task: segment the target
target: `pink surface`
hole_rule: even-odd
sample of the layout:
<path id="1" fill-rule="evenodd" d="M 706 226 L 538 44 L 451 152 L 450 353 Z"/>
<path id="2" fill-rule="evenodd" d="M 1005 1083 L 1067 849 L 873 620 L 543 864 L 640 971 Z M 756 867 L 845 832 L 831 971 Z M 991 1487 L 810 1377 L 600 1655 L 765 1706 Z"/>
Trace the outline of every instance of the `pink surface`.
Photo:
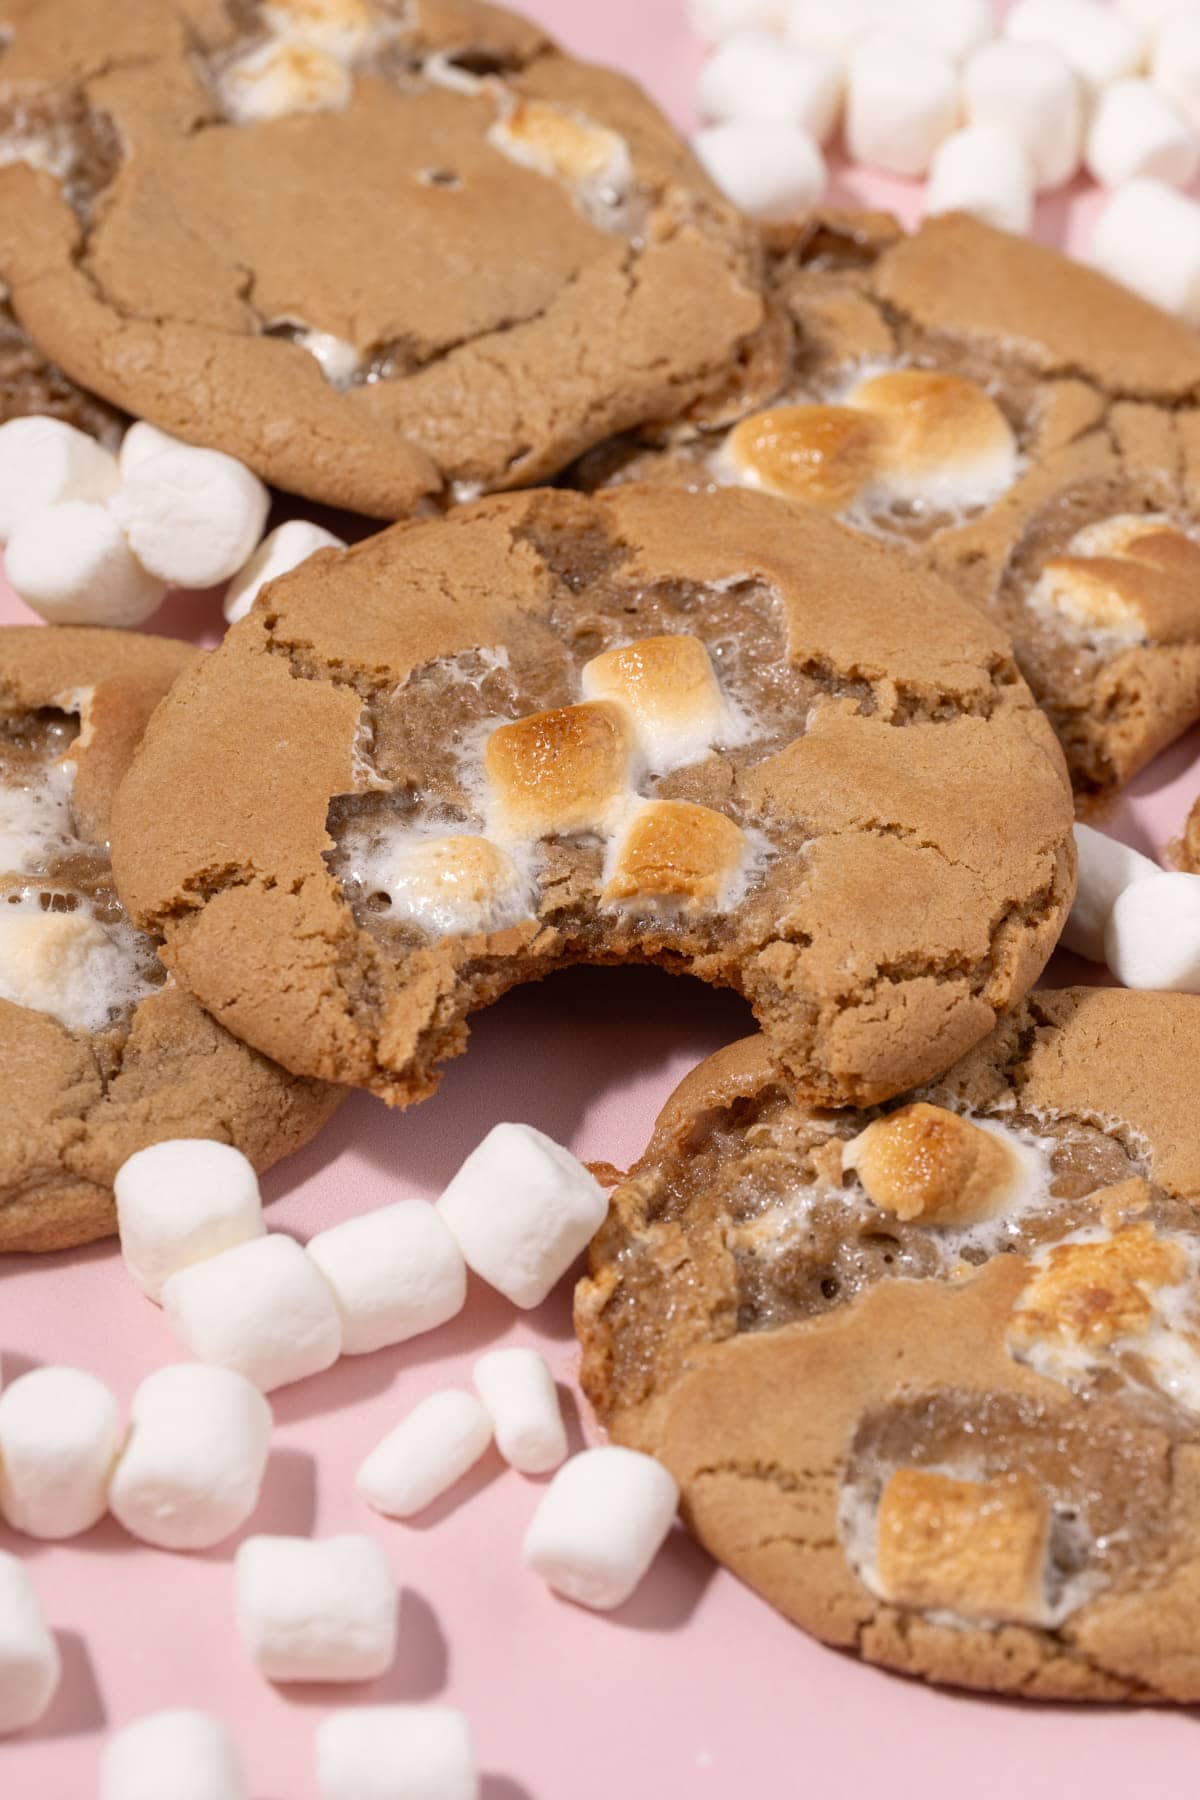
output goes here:
<path id="1" fill-rule="evenodd" d="M 181 1704 L 209 1709 L 231 1724 L 247 1753 L 253 1800 L 313 1800 L 311 1731 L 330 1706 L 438 1698 L 466 1707 L 476 1726 L 488 1800 L 543 1800 L 803 1794 L 846 1800 L 872 1792 L 945 1800 L 1019 1792 L 1028 1800 L 1159 1792 L 1195 1752 L 1194 1719 L 1185 1713 L 1036 1707 L 933 1692 L 821 1648 L 781 1621 L 677 1532 L 633 1602 L 608 1619 L 557 1602 L 520 1569 L 518 1550 L 539 1490 L 489 1456 L 476 1475 L 413 1525 L 382 1522 L 355 1498 L 352 1472 L 368 1448 L 424 1393 L 468 1380 L 473 1356 L 498 1341 L 532 1341 L 544 1348 L 567 1392 L 575 1443 L 586 1428 L 570 1396 L 576 1363 L 566 1290 L 525 1317 L 477 1286 L 460 1321 L 398 1350 L 352 1361 L 274 1397 L 278 1428 L 256 1531 L 370 1531 L 387 1550 L 403 1589 L 400 1656 L 390 1675 L 368 1687 L 273 1690 L 249 1666 L 232 1631 L 232 1544 L 192 1558 L 139 1549 L 109 1522 L 64 1547 L 41 1546 L 0 1529 L 0 1544 L 27 1557 L 64 1654 L 65 1680 L 41 1724 L 0 1746 L 2 1800 L 80 1800 L 94 1792 L 101 1735 L 152 1709 Z M 436 1098 L 405 1116 L 355 1095 L 316 1144 L 266 1179 L 271 1223 L 302 1238 L 346 1215 L 409 1194 L 434 1196 L 481 1134 L 500 1118 L 527 1119 L 587 1155 L 625 1164 L 641 1151 L 657 1108 L 695 1060 L 750 1027 L 739 1001 L 652 973 L 583 971 L 513 996 L 477 1021 L 469 1056 L 452 1065 Z M 162 1318 L 126 1280 L 113 1247 L 0 1265 L 0 1347 L 6 1379 L 35 1363 L 70 1362 L 95 1370 L 127 1398 L 141 1375 L 177 1354 Z M 574 48 L 638 71 L 682 122 L 697 58 L 676 7 L 661 0 L 611 0 L 601 9 L 544 0 L 533 6 Z M 1111 827 L 1152 853 L 1175 834 L 1200 784 L 1198 733 L 1134 785 Z M 211 640 L 220 624 L 214 602 L 187 600 L 166 608 L 158 627 Z M 844 173 L 839 192 L 914 214 L 915 187 Z M 1042 230 L 1057 237 L 1071 208 L 1059 199 L 1043 210 Z M 0 591 L 0 621 L 29 617 Z M 1084 975 L 1063 958 L 1059 979 Z"/>

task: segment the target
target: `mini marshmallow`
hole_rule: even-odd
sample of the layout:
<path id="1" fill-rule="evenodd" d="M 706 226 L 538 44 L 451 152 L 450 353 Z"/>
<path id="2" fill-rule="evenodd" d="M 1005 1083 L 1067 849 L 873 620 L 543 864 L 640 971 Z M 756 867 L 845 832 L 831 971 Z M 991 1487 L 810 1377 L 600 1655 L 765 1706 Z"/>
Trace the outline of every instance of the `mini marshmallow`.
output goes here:
<path id="1" fill-rule="evenodd" d="M 201 1364 L 175 1364 L 158 1369 L 141 1381 L 131 1405 L 131 1433 L 111 1479 L 109 1502 L 113 1514 L 128 1532 L 145 1543 L 176 1551 L 204 1549 L 222 1541 L 246 1522 L 256 1507 L 267 1462 L 272 1425 L 271 1407 L 252 1383 L 234 1371 Z"/>
<path id="2" fill-rule="evenodd" d="M 117 1402 L 106 1385 L 87 1372 L 65 1367 L 42 1367 L 21 1375 L 0 1396 L 0 1511 L 11 1527 L 39 1539 L 63 1539 L 89 1530 L 107 1511 L 109 1478 L 120 1442 Z"/>
<path id="3" fill-rule="evenodd" d="M 1200 322 L 1200 205 L 1157 180 L 1140 179 L 1127 182 L 1115 190 L 1094 226 L 1089 258 L 1095 268 L 1156 304 L 1194 323 Z"/>
<path id="4" fill-rule="evenodd" d="M 997 126 L 971 125 L 950 134 L 937 149 L 931 163 L 925 201 L 927 216 L 962 210 L 1000 230 L 1021 234 L 1028 233 L 1033 217 L 1033 176 L 1026 150 L 1016 138 Z"/>
<path id="5" fill-rule="evenodd" d="M 1141 64 L 1145 48 L 1145 34 L 1110 5 L 1099 4 L 1097 0 L 1019 0 L 1006 14 L 1003 23 L 1004 34 L 1009 40 L 1047 44 L 1058 50 L 1090 91 L 1095 92 L 1135 72 Z"/>
<path id="6" fill-rule="evenodd" d="M 633 1594 L 668 1534 L 678 1505 L 679 1489 L 675 1479 L 661 1463 L 637 1451 L 611 1445 L 585 1451 L 566 1462 L 552 1480 L 527 1531 L 522 1549 L 523 1562 L 556 1592 L 583 1605 L 599 1610 L 613 1610 Z"/>
<path id="7" fill-rule="evenodd" d="M 1074 833 L 1078 856 L 1078 884 L 1075 898 L 1060 940 L 1063 947 L 1099 964 L 1105 961 L 1105 932 L 1114 904 L 1121 893 L 1134 883 L 1162 873 L 1157 864 L 1119 841 L 1083 824 L 1075 824 Z"/>
<path id="8" fill-rule="evenodd" d="M 541 835 L 604 832 L 610 828 L 631 776 L 633 746 L 624 711 L 609 702 L 596 701 L 539 712 L 496 727 L 486 741 L 483 759 L 491 794 L 490 829 L 498 836 L 533 839 Z"/>
<path id="9" fill-rule="evenodd" d="M 269 494 L 262 481 L 235 459 L 217 451 L 177 443 L 134 462 L 110 506 L 133 552 L 144 568 L 168 583 L 189 588 L 205 588 L 229 580 L 246 563 L 260 540 L 269 507 Z"/>
<path id="10" fill-rule="evenodd" d="M 478 1800 L 481 1791 L 471 1727 L 464 1712 L 444 1705 L 397 1705 L 359 1708 L 332 1713 L 317 1726 L 316 1761 L 319 1800 Z"/>
<path id="11" fill-rule="evenodd" d="M 545 101 L 516 97 L 512 90 L 497 90 L 502 112 L 487 132 L 487 141 L 492 147 L 519 164 L 567 186 L 593 222 L 608 230 L 620 222 L 620 209 L 633 184 L 633 170 L 628 144 L 614 131 L 594 123 L 577 112 Z"/>
<path id="12" fill-rule="evenodd" d="M 690 140 L 693 151 L 716 186 L 746 213 L 770 223 L 791 220 L 819 202 L 825 191 L 828 173 L 817 142 L 802 128 L 781 122 L 740 119 L 702 129 Z"/>
<path id="13" fill-rule="evenodd" d="M 249 124 L 300 113 L 339 109 L 347 103 L 353 86 L 351 73 L 337 56 L 311 43 L 267 41 L 227 64 L 218 77 L 218 91 L 228 117 L 239 124 Z"/>
<path id="14" fill-rule="evenodd" d="M 322 1540 L 277 1536 L 252 1536 L 239 1546 L 234 1559 L 235 1606 L 238 1629 L 246 1649 L 262 1674 L 271 1682 L 372 1680 L 389 1669 L 395 1656 L 398 1604 L 397 1583 L 387 1558 L 374 1540 L 362 1535 L 343 1535 Z"/>
<path id="15" fill-rule="evenodd" d="M 901 175 L 916 176 L 926 173 L 937 147 L 959 122 L 959 88 L 955 71 L 949 59 L 893 33 L 879 32 L 856 49 L 849 64 L 845 126 L 848 151 L 857 160 Z"/>
<path id="16" fill-rule="evenodd" d="M 202 1712 L 173 1708 L 144 1717 L 113 1735 L 105 1745 L 101 1758 L 99 1800 L 248 1800 L 248 1787 L 238 1749 L 226 1726 Z"/>
<path id="17" fill-rule="evenodd" d="M 208 1139 L 168 1139 L 136 1152 L 119 1167 L 114 1182 L 121 1250 L 129 1276 L 153 1301 L 160 1301 L 164 1282 L 176 1272 L 266 1233 L 257 1175 L 247 1156 L 232 1146 Z"/>
<path id="18" fill-rule="evenodd" d="M 22 1729 L 34 1722 L 44 1713 L 59 1683 L 61 1663 L 57 1644 L 48 1627 L 34 1585 L 26 1567 L 17 1557 L 0 1549 L 0 1736 Z"/>
<path id="19" fill-rule="evenodd" d="M 494 1127 L 466 1159 L 438 1201 L 438 1210 L 457 1240 L 469 1267 L 520 1307 L 528 1309 L 540 1304 L 586 1246 L 606 1215 L 608 1199 L 597 1181 L 570 1152 L 530 1125 L 503 1122 Z"/>
<path id="20" fill-rule="evenodd" d="M 408 920 L 436 937 L 501 931 L 531 917 L 537 907 L 528 874 L 511 855 L 479 833 L 431 834 L 427 831 L 395 827 L 382 832 L 350 834 L 345 841 L 351 873 L 370 895 L 386 896 L 394 920 Z"/>
<path id="21" fill-rule="evenodd" d="M 568 1444 L 553 1375 L 543 1356 L 531 1348 L 512 1346 L 489 1351 L 475 1362 L 473 1382 L 491 1418 L 497 1447 L 506 1461 L 523 1474 L 542 1474 L 555 1469 L 567 1458 Z"/>
<path id="22" fill-rule="evenodd" d="M 241 1244 L 170 1276 L 161 1291 L 164 1310 L 179 1340 L 195 1359 L 239 1371 L 265 1393 L 324 1370 L 336 1361 L 341 1349 L 341 1327 L 333 1294 L 315 1264 L 292 1239 L 280 1234 L 270 1234 Z"/>
<path id="23" fill-rule="evenodd" d="M 345 541 L 311 521 L 296 519 L 285 522 L 268 533 L 249 560 L 234 576 L 227 590 L 223 606 L 224 616 L 229 623 L 235 623 L 250 611 L 259 593 L 266 584 L 298 567 L 320 548 L 346 548 Z"/>
<path id="24" fill-rule="evenodd" d="M 1155 42 L 1151 71 L 1154 81 L 1194 129 L 1200 130 L 1200 8 L 1180 7 L 1165 20 Z"/>
<path id="25" fill-rule="evenodd" d="M 966 63 L 963 78 L 963 102 L 969 126 L 994 126 L 1006 132 L 1020 143 L 1028 156 L 1037 191 L 1058 187 L 1072 177 L 1079 166 L 1083 134 L 1083 115 L 1080 84 L 1067 60 L 1049 44 L 998 42 L 982 46 Z"/>
<path id="26" fill-rule="evenodd" d="M 883 23 L 886 16 L 886 0 L 781 0 L 782 22 L 786 36 L 795 43 L 824 49 L 844 59 Z"/>
<path id="27" fill-rule="evenodd" d="M 466 1297 L 466 1265 L 454 1237 L 434 1205 L 413 1198 L 351 1218 L 311 1238 L 306 1249 L 332 1291 L 341 1322 L 343 1354 L 360 1354 L 398 1343 L 443 1324 L 461 1311 Z"/>
<path id="28" fill-rule="evenodd" d="M 869 1199 L 881 1210 L 907 1222 L 917 1219 L 924 1227 L 965 1227 L 998 1216 L 1018 1200 L 1026 1183 L 1026 1170 L 1013 1145 L 997 1133 L 939 1106 L 917 1101 L 877 1119 L 842 1147 L 842 1168 L 854 1171 Z"/>
<path id="29" fill-rule="evenodd" d="M 703 119 L 714 121 L 742 119 L 784 121 L 804 128 L 817 142 L 825 142 L 837 125 L 844 83 L 842 62 L 827 50 L 789 45 L 770 32 L 743 32 L 727 38 L 703 67 L 697 89 L 697 109 Z"/>
<path id="30" fill-rule="evenodd" d="M 903 0 L 903 6 L 896 9 L 893 21 L 905 37 L 958 63 L 995 35 L 996 24 L 991 0 Z M 880 8 L 880 23 L 887 22 L 885 8 Z"/>
<path id="31" fill-rule="evenodd" d="M 141 566 L 108 506 L 89 500 L 75 499 L 40 508 L 26 515 L 13 529 L 7 545 L 5 568 L 9 583 L 27 605 L 50 623 L 100 625 L 125 629 L 141 624 L 160 606 L 166 584 Z"/>
<path id="32" fill-rule="evenodd" d="M 491 1415 L 479 1399 L 463 1390 L 445 1389 L 423 1399 L 374 1449 L 359 1467 L 355 1485 L 374 1509 L 390 1517 L 407 1517 L 422 1510 L 457 1482 L 484 1454 L 493 1438 Z"/>
<path id="33" fill-rule="evenodd" d="M 375 0 L 264 0 L 260 15 L 273 32 L 284 38 L 293 37 L 328 50 L 343 60 L 351 60 L 368 49 L 384 22 L 377 15 L 385 9 L 376 7 Z"/>
<path id="34" fill-rule="evenodd" d="M 118 453 L 118 465 L 120 478 L 123 482 L 138 465 L 159 452 L 181 446 L 183 441 L 170 435 L 147 421 L 139 420 L 130 425 L 123 436 Z"/>
<path id="35" fill-rule="evenodd" d="M 1027 1475 L 987 1482 L 957 1479 L 937 1470 L 902 1468 L 891 1474 L 880 1496 L 877 1524 L 876 1590 L 893 1602 L 913 1609 L 940 1609 L 968 1619 L 1011 1620 L 1032 1624 L 1046 1622 L 1045 1588 L 1052 1516 L 1048 1495 Z"/>
<path id="36" fill-rule="evenodd" d="M 745 891 L 750 848 L 745 832 L 732 820 L 711 808 L 681 801 L 645 800 L 632 804 L 624 830 L 613 839 L 604 863 L 603 904 L 636 913 L 650 912 L 675 917 L 729 909 Z"/>
<path id="37" fill-rule="evenodd" d="M 18 526 L 32 513 L 70 501 L 104 502 L 118 489 L 119 477 L 117 462 L 110 452 L 88 435 L 63 421 L 47 416 L 24 416 L 0 424 L 0 544 L 6 543 Z"/>
<path id="38" fill-rule="evenodd" d="M 926 368 L 903 367 L 884 370 L 856 384 L 846 396 L 847 406 L 873 416 L 883 427 L 873 448 L 873 484 L 878 494 L 893 501 L 947 508 L 986 505 L 1012 484 L 1018 469 L 1018 448 L 1014 431 L 996 401 L 977 383 L 960 376 Z"/>
<path id="39" fill-rule="evenodd" d="M 1200 875 L 1172 872 L 1145 877 L 1124 889 L 1114 903 L 1105 932 L 1105 955 L 1108 967 L 1123 987 L 1200 994 Z"/>
<path id="40" fill-rule="evenodd" d="M 118 1012 L 136 1003 L 150 990 L 140 945 L 130 926 L 104 927 L 83 905 L 68 913 L 42 909 L 35 898 L 0 903 L 0 997 L 20 1006 L 50 1014 L 72 1031 L 101 1032 Z"/>
<path id="41" fill-rule="evenodd" d="M 708 651 L 700 639 L 687 633 L 640 639 L 593 657 L 581 671 L 582 691 L 587 698 L 608 700 L 628 711 L 641 756 L 649 770 L 658 775 L 703 759 L 717 742 L 730 740 L 738 728 L 725 702 Z"/>
<path id="42" fill-rule="evenodd" d="M 1116 10 L 1149 40 L 1153 41 L 1162 27 L 1172 15 L 1195 7 L 1197 0 L 1116 0 Z"/>
<path id="43" fill-rule="evenodd" d="M 732 34 L 749 30 L 770 30 L 777 24 L 779 8 L 775 0 L 686 0 L 687 19 L 692 31 L 706 44 L 716 44 Z"/>
<path id="44" fill-rule="evenodd" d="M 1173 104 L 1152 81 L 1127 78 L 1112 84 L 1100 94 L 1087 137 L 1085 160 L 1089 172 L 1101 185 L 1115 187 L 1132 178 L 1151 177 L 1178 188 L 1188 186 L 1200 165 L 1200 138 Z"/>

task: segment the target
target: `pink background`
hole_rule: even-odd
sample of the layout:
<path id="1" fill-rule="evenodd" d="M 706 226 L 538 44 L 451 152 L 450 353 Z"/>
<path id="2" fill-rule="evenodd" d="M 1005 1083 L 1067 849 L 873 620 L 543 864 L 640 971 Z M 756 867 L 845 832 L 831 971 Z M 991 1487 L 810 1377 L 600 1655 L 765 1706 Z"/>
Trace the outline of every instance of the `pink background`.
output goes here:
<path id="1" fill-rule="evenodd" d="M 102 1734 L 156 1708 L 185 1704 L 211 1710 L 232 1725 L 247 1755 L 253 1800 L 313 1800 L 311 1730 L 328 1707 L 436 1697 L 465 1707 L 476 1726 L 487 1800 L 649 1800 L 650 1796 L 808 1795 L 847 1800 L 871 1791 L 936 1800 L 1020 1792 L 1024 1800 L 1155 1792 L 1196 1757 L 1195 1721 L 1188 1713 L 1030 1706 L 942 1693 L 872 1670 L 803 1638 L 676 1532 L 633 1602 L 606 1619 L 556 1601 L 519 1567 L 519 1543 L 540 1491 L 489 1455 L 476 1474 L 412 1525 L 381 1521 L 355 1497 L 352 1474 L 365 1452 L 421 1396 L 448 1383 L 468 1384 L 473 1356 L 499 1341 L 540 1344 L 561 1380 L 576 1445 L 589 1430 L 572 1395 L 576 1361 L 567 1285 L 537 1313 L 523 1316 L 477 1284 L 459 1321 L 397 1350 L 351 1361 L 273 1397 L 278 1427 L 256 1532 L 368 1531 L 387 1549 L 403 1591 L 399 1660 L 387 1677 L 366 1687 L 273 1689 L 252 1670 L 233 1631 L 231 1544 L 191 1558 L 139 1548 L 110 1522 L 59 1548 L 0 1532 L 0 1543 L 27 1558 L 64 1655 L 64 1684 L 45 1719 L 0 1747 L 0 1794 L 7 1800 L 80 1800 L 93 1793 Z M 435 1196 L 481 1134 L 498 1119 L 527 1119 L 588 1156 L 627 1165 L 642 1149 L 656 1110 L 688 1066 L 751 1025 L 740 1001 L 653 973 L 581 971 L 512 996 L 476 1022 L 469 1056 L 451 1065 L 437 1097 L 404 1116 L 356 1094 L 316 1144 L 265 1179 L 272 1225 L 302 1238 L 346 1215 L 406 1195 Z M 126 1399 L 144 1372 L 178 1355 L 161 1317 L 124 1277 L 113 1246 L 68 1255 L 0 1262 L 0 1348 L 6 1380 L 37 1363 L 70 1362 L 98 1372 Z M 637 72 L 683 124 L 698 59 L 677 6 L 667 0 L 607 0 L 603 7 L 543 0 L 531 7 L 573 47 Z M 1110 827 L 1153 854 L 1176 832 L 1200 784 L 1198 733 L 1137 782 Z M 913 184 L 839 174 L 837 194 L 916 211 Z M 167 606 L 161 628 L 211 638 L 220 620 L 211 600 Z M 1058 242 L 1090 203 L 1070 195 L 1043 208 L 1042 232 Z M 14 598 L 0 590 L 0 621 L 29 618 Z M 1079 979 L 1085 969 L 1062 958 L 1057 979 Z"/>

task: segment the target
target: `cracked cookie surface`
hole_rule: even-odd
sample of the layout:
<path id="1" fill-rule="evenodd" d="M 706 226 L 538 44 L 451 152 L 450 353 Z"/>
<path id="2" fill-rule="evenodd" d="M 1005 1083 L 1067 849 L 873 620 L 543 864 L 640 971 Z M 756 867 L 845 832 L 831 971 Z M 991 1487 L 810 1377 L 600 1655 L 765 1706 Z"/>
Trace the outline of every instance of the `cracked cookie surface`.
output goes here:
<path id="1" fill-rule="evenodd" d="M 0 634 L 0 1135 L 0 1251 L 45 1251 L 90 1241 L 116 1230 L 111 1184 L 118 1166 L 137 1149 L 167 1137 L 214 1137 L 239 1146 L 261 1170 L 307 1141 L 336 1107 L 340 1090 L 290 1076 L 222 1030 L 185 992 L 167 978 L 151 942 L 131 925 L 113 890 L 107 842 L 113 796 L 148 716 L 180 672 L 196 664 L 197 652 L 171 640 L 80 628 L 5 628 Z"/>
<path id="2" fill-rule="evenodd" d="M 513 986 L 573 963 L 650 962 L 743 992 L 792 1078 L 824 1099 L 882 1098 L 949 1065 L 1033 982 L 1055 943 L 1075 882 L 1069 787 L 1058 746 L 1015 669 L 1004 634 L 937 580 L 813 512 L 799 516 L 742 490 L 704 496 L 628 487 L 591 499 L 560 491 L 493 497 L 439 520 L 403 523 L 345 552 L 321 553 L 267 590 L 214 654 L 186 675 L 153 722 L 118 802 L 113 841 L 118 888 L 136 919 L 165 938 L 166 963 L 232 1031 L 297 1071 L 362 1085 L 401 1105 L 432 1092 L 442 1060 L 464 1049 L 466 1015 Z M 163 791 L 180 796 L 168 819 L 152 803 Z"/>
<path id="3" fill-rule="evenodd" d="M 4 0 L 0 7 L 0 258 L 16 315 L 43 351 L 87 389 L 183 438 L 231 453 L 286 490 L 379 517 L 401 517 L 420 501 L 536 482 L 611 432 L 651 418 L 673 418 L 732 361 L 763 320 L 760 251 L 746 222 L 714 189 L 660 114 L 627 78 L 571 60 L 516 14 L 466 0 L 60 0 Z"/>
<path id="4" fill-rule="evenodd" d="M 1042 246 L 1002 234 L 962 214 L 931 219 L 909 237 L 886 215 L 828 214 L 771 234 L 770 323 L 736 375 L 671 433 L 617 441 L 586 458 L 576 477 L 586 488 L 631 478 L 703 486 L 740 482 L 823 507 L 937 570 L 1002 623 L 1014 640 L 1018 663 L 1061 738 L 1081 804 L 1107 798 L 1200 716 L 1200 346 L 1190 328 L 1086 268 Z"/>
<path id="5" fill-rule="evenodd" d="M 1038 1697 L 1195 1701 L 1200 1695 L 1200 1209 L 1200 1128 L 1194 1102 L 1200 999 L 1120 990 L 1036 991 L 940 1080 L 882 1111 L 832 1112 L 793 1100 L 759 1037 L 728 1047 L 691 1072 L 665 1107 L 645 1156 L 618 1188 L 575 1299 L 585 1390 L 612 1437 L 660 1457 L 680 1481 L 686 1521 L 714 1555 L 794 1621 L 827 1642 L 929 1680 Z"/>

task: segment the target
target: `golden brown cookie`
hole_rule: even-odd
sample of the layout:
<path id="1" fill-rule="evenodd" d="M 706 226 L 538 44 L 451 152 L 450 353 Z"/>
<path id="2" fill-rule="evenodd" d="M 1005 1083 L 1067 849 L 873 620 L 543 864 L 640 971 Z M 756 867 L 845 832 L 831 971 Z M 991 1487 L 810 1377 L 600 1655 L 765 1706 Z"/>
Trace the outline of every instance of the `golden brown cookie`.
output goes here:
<path id="1" fill-rule="evenodd" d="M 672 433 L 616 442 L 586 458 L 577 478 L 586 487 L 632 478 L 704 486 L 739 482 L 824 508 L 934 567 L 1001 622 L 1015 641 L 1018 663 L 1061 738 L 1081 801 L 1109 796 L 1200 716 L 1200 347 L 1193 330 L 1100 275 L 1043 246 L 1001 233 L 963 214 L 932 218 L 910 237 L 885 215 L 829 214 L 772 234 L 771 323 L 740 370 Z"/>
<path id="2" fill-rule="evenodd" d="M 1057 744 L 1014 667 L 1004 634 L 940 582 L 822 517 L 735 489 L 707 496 L 627 487 L 593 499 L 555 491 L 492 498 L 438 520 L 399 525 L 345 552 L 323 552 L 267 590 L 213 656 L 187 675 L 157 716 L 116 807 L 113 860 L 119 889 L 136 919 L 166 939 L 166 963 L 231 1030 L 299 1072 L 361 1084 L 402 1105 L 432 1092 L 440 1062 L 464 1048 L 466 1014 L 516 985 L 572 963 L 651 962 L 744 992 L 793 1078 L 824 1099 L 882 1098 L 950 1064 L 1034 981 L 1056 939 L 1074 884 L 1070 791 Z M 169 814 L 153 804 L 163 791 L 180 797 Z"/>
<path id="3" fill-rule="evenodd" d="M 82 628 L 0 629 L 0 1251 L 44 1251 L 90 1241 L 116 1229 L 110 1183 L 119 1165 L 138 1148 L 169 1137 L 213 1137 L 240 1147 L 261 1170 L 308 1140 L 339 1103 L 339 1089 L 290 1076 L 230 1036 L 164 973 L 153 943 L 132 927 L 113 891 L 107 845 L 112 798 L 151 711 L 180 673 L 196 664 L 197 652 L 171 640 Z M 161 794 L 156 804 L 169 818 L 172 797 Z"/>
<path id="4" fill-rule="evenodd" d="M 761 326 L 760 252 L 745 221 L 717 192 L 651 102 L 624 76 L 574 61 L 518 15 L 465 0 L 3 0 L 0 84 L 0 255 L 16 316 L 46 354 L 92 391 L 183 438 L 232 453 L 283 489 L 380 517 L 400 517 L 421 500 L 526 484 L 548 475 L 613 430 L 679 413 Z"/>
<path id="5" fill-rule="evenodd" d="M 1188 872 L 1200 873 L 1200 797 L 1198 797 L 1187 820 L 1182 839 L 1174 849 L 1173 859 L 1177 867 Z"/>
<path id="6" fill-rule="evenodd" d="M 1200 1245 L 1200 999 L 1189 996 L 1071 988 L 1033 994 L 943 1079 L 883 1111 L 834 1113 L 795 1101 L 780 1082 L 762 1038 L 746 1039 L 711 1058 L 685 1080 L 664 1109 L 646 1155 L 617 1190 L 575 1301 L 586 1391 L 614 1439 L 659 1456 L 680 1481 L 686 1520 L 712 1553 L 789 1617 L 827 1642 L 926 1679 L 1035 1697 L 1196 1701 L 1200 1696 Z"/>
<path id="7" fill-rule="evenodd" d="M 6 300 L 0 300 L 0 424 L 12 418 L 34 415 L 51 416 L 72 425 L 113 448 L 118 445 L 126 420 L 117 410 L 71 381 L 62 371 L 42 356 L 15 318 Z"/>

